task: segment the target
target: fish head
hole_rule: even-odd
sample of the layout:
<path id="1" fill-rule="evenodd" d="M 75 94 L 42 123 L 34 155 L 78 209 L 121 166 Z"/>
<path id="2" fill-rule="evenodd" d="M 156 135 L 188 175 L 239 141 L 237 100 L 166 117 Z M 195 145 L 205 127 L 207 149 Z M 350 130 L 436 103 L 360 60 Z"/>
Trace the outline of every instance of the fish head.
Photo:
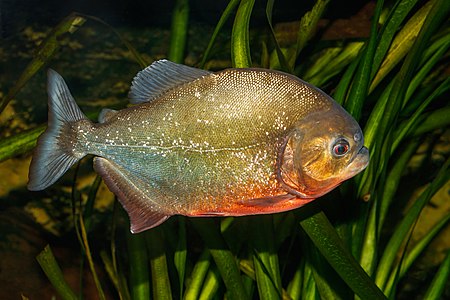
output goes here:
<path id="1" fill-rule="evenodd" d="M 301 119 L 286 136 L 283 146 L 280 148 L 278 177 L 287 191 L 304 198 L 317 198 L 327 193 L 344 181 L 356 175 L 366 168 L 369 162 L 369 151 L 364 145 L 363 133 L 357 122 L 339 105 L 336 104 L 326 111 L 314 112 Z"/>

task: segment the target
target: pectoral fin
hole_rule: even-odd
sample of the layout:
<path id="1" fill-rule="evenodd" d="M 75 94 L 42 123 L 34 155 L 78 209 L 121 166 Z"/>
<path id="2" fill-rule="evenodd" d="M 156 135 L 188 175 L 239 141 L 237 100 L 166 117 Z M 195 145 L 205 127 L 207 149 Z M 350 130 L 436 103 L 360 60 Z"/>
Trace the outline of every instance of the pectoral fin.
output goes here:
<path id="1" fill-rule="evenodd" d="M 139 177 L 134 175 L 126 169 L 106 159 L 97 156 L 94 160 L 94 168 L 97 173 L 101 175 L 109 189 L 116 195 L 129 216 L 131 225 L 130 229 L 132 233 L 138 233 L 157 226 L 167 220 L 171 215 L 166 212 L 154 201 L 150 197 L 152 196 L 144 194 L 142 187 L 146 185 Z"/>
<path id="2" fill-rule="evenodd" d="M 261 214 L 274 213 L 286 211 L 294 209 L 302 206 L 314 200 L 315 199 L 309 199 L 301 198 L 295 195 L 289 194 L 284 194 L 282 195 L 273 196 L 251 199 L 246 200 L 239 204 L 242 206 L 254 211 L 252 214 Z"/>
<path id="3" fill-rule="evenodd" d="M 249 215 L 268 214 L 282 212 L 294 209 L 302 206 L 314 200 L 313 198 L 306 199 L 290 194 L 279 195 L 257 198 L 247 199 L 235 202 L 231 205 L 219 208 L 217 211 L 193 211 L 188 215 L 193 216 L 200 216 L 204 217 L 209 216 L 242 216 Z"/>

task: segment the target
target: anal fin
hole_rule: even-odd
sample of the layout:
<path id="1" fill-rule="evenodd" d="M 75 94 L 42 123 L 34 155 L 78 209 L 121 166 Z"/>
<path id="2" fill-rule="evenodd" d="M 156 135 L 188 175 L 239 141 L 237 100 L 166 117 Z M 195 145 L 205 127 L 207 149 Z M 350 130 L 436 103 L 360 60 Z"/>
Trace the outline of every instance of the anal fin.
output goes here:
<path id="1" fill-rule="evenodd" d="M 163 211 L 157 204 L 148 197 L 142 189 L 143 184 L 139 177 L 132 174 L 126 169 L 106 159 L 99 157 L 94 157 L 94 168 L 97 173 L 101 175 L 109 189 L 117 196 L 120 202 L 129 215 L 131 225 L 130 229 L 132 233 L 138 233 L 157 226 L 167 220 L 171 215 Z"/>

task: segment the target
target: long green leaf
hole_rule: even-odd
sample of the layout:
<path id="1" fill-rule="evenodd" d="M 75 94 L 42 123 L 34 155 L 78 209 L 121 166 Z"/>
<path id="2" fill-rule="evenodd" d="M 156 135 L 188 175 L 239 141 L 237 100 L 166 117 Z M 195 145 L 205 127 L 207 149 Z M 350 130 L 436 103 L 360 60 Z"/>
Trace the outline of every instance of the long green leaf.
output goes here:
<path id="1" fill-rule="evenodd" d="M 231 0 L 222 14 L 215 28 L 212 36 L 209 41 L 208 45 L 205 51 L 204 51 L 202 59 L 200 63 L 200 67 L 203 68 L 205 65 L 206 61 L 208 58 L 215 41 L 216 37 L 217 39 L 218 34 L 225 24 L 241 0 Z"/>
<path id="2" fill-rule="evenodd" d="M 440 300 L 445 288 L 449 281 L 450 275 L 450 251 L 448 251 L 447 255 L 440 267 L 428 289 L 423 299 L 426 300 Z"/>
<path id="3" fill-rule="evenodd" d="M 429 232 L 427 232 L 425 236 L 421 238 L 413 248 L 412 250 L 408 252 L 402 264 L 399 277 L 402 278 L 417 259 L 424 251 L 431 242 L 441 231 L 449 223 L 450 219 L 450 214 L 445 216 L 434 225 Z"/>
<path id="4" fill-rule="evenodd" d="M 307 262 L 304 266 L 303 273 L 304 275 L 302 285 L 302 290 L 301 299 L 306 300 L 314 300 L 319 299 L 320 295 L 319 296 L 318 290 L 313 274 L 313 268 L 310 263 Z"/>
<path id="5" fill-rule="evenodd" d="M 415 139 L 407 144 L 402 150 L 398 158 L 396 158 L 395 163 L 390 169 L 387 175 L 386 179 L 386 183 L 383 187 L 383 189 L 380 200 L 382 201 L 380 208 L 378 219 L 378 230 L 377 228 L 378 235 L 381 231 L 382 227 L 385 223 L 385 219 L 388 213 L 389 208 L 392 203 L 398 188 L 401 179 L 408 162 L 414 153 L 417 149 L 421 140 L 419 139 Z M 378 240 L 379 234 L 376 239 Z"/>
<path id="6" fill-rule="evenodd" d="M 351 86 L 354 75 L 358 67 L 358 63 L 360 60 L 361 55 L 362 57 L 362 53 L 359 53 L 356 59 L 351 63 L 342 76 L 333 94 L 333 96 L 337 103 L 341 105 L 343 105 L 346 99 L 346 96 Z"/>
<path id="7" fill-rule="evenodd" d="M 82 239 L 83 244 L 86 256 L 91 273 L 97 290 L 99 299 L 101 300 L 105 300 L 106 298 L 102 287 L 95 268 L 94 260 L 93 260 L 88 240 L 87 233 L 85 226 L 85 222 L 84 222 L 82 214 L 79 214 L 79 222 Z"/>
<path id="8" fill-rule="evenodd" d="M 347 249 L 335 230 L 323 212 L 320 212 L 300 222 L 302 227 L 325 258 L 352 290 L 362 299 L 386 299 L 383 294 L 361 267 Z"/>
<path id="9" fill-rule="evenodd" d="M 150 287 L 149 260 L 146 247 L 146 243 L 145 239 L 144 234 L 132 234 L 128 231 L 126 234 L 127 239 L 129 266 L 129 284 L 131 292 L 131 299 L 135 300 L 142 300 L 150 298 Z"/>
<path id="10" fill-rule="evenodd" d="M 314 63 L 302 76 L 303 79 L 308 82 L 319 87 L 323 86 L 326 83 L 332 78 L 338 74 L 353 61 L 355 60 L 364 44 L 363 42 L 352 42 L 342 47 L 329 48 L 323 51 L 322 55 L 318 56 Z M 338 98 L 337 101 L 341 103 L 341 96 L 335 93 L 334 96 Z M 343 85 L 345 80 L 343 75 L 341 79 Z"/>
<path id="11" fill-rule="evenodd" d="M 163 233 L 163 228 L 159 226 L 148 231 L 144 233 L 147 247 L 149 253 L 149 257 L 152 277 L 151 278 L 153 295 L 153 299 L 157 300 L 161 300 L 172 299 L 171 287 L 167 263 L 165 244 L 165 241 Z"/>
<path id="12" fill-rule="evenodd" d="M 188 30 L 189 8 L 189 0 L 177 0 L 175 3 L 175 7 L 173 11 L 172 18 L 171 35 L 169 51 L 168 58 L 172 61 L 179 63 L 183 63 Z"/>
<path id="13" fill-rule="evenodd" d="M 329 4 L 330 0 L 317 0 L 313 7 L 311 11 L 308 12 L 301 18 L 297 35 L 297 41 L 295 47 L 295 53 L 289 59 L 290 69 L 294 69 L 295 62 L 300 53 L 306 45 L 316 31 L 317 25 L 325 10 Z"/>
<path id="14" fill-rule="evenodd" d="M 408 54 L 402 67 L 395 81 L 391 96 L 391 100 L 386 107 L 385 114 L 386 122 L 383 122 L 383 129 L 380 133 L 381 136 L 385 135 L 385 132 L 390 129 L 399 111 L 399 107 L 403 104 L 403 100 L 410 82 L 414 75 L 421 56 L 424 50 L 426 49 L 428 42 L 432 35 L 447 15 L 450 9 L 450 1 L 438 0 L 434 4 L 428 14 L 413 46 Z"/>
<path id="15" fill-rule="evenodd" d="M 129 293 L 128 288 L 125 283 L 123 285 L 124 278 L 123 274 L 118 274 L 115 269 L 113 263 L 111 259 L 106 252 L 107 251 L 101 251 L 100 256 L 102 260 L 105 267 L 105 270 L 113 284 L 119 296 L 119 300 L 131 300 L 131 297 Z"/>
<path id="16" fill-rule="evenodd" d="M 228 247 L 220 232 L 220 230 L 216 223 L 211 219 L 200 219 L 193 219 L 192 222 L 196 230 L 201 236 L 210 252 L 218 268 L 227 289 L 227 292 L 230 299 L 248 299 L 247 293 L 243 285 L 237 263 L 235 258 Z"/>
<path id="17" fill-rule="evenodd" d="M 368 89 L 370 82 L 370 78 L 376 47 L 378 26 L 378 22 L 382 9 L 384 1 L 377 1 L 372 23 L 370 37 L 365 49 L 357 70 L 355 74 L 355 78 L 352 86 L 350 89 L 347 100 L 344 105 L 345 107 L 356 120 L 360 118 L 365 99 L 368 93 Z"/>
<path id="18" fill-rule="evenodd" d="M 385 58 L 386 54 L 391 46 L 391 42 L 394 37 L 398 32 L 401 25 L 408 14 L 414 7 L 418 0 L 397 0 L 394 6 L 390 11 L 389 15 L 386 20 L 382 28 L 379 36 L 379 40 L 373 62 L 372 74 L 371 78 L 373 78 L 378 71 L 381 64 Z M 371 91 L 373 88 L 374 82 L 372 82 Z"/>
<path id="19" fill-rule="evenodd" d="M 273 224 L 271 215 L 267 216 L 260 216 L 251 219 L 252 231 L 252 240 L 255 253 L 253 256 L 253 260 L 258 290 L 260 299 L 279 299 L 282 297 L 281 278 L 279 270 L 279 264 L 274 243 L 275 240 Z"/>
<path id="20" fill-rule="evenodd" d="M 305 260 L 303 259 L 299 265 L 297 267 L 293 277 L 292 278 L 288 285 L 287 292 L 287 293 L 292 300 L 299 300 L 302 293 L 302 285 L 304 274 L 305 264 Z"/>
<path id="21" fill-rule="evenodd" d="M 432 101 L 441 95 L 450 90 L 450 78 L 447 78 L 440 86 L 436 88 L 430 96 L 424 101 L 422 103 L 419 107 L 409 119 L 402 125 L 396 133 L 391 149 L 391 153 L 393 153 L 397 147 L 400 144 L 411 129 L 418 125 L 418 122 L 423 112 L 428 106 Z"/>
<path id="22" fill-rule="evenodd" d="M 415 75 L 408 87 L 405 97 L 404 105 L 406 104 L 417 89 L 419 87 L 420 87 L 432 71 L 432 68 L 442 61 L 444 57 L 450 46 L 450 32 L 431 44 L 424 52 L 421 63 L 422 66 Z"/>
<path id="23" fill-rule="evenodd" d="M 362 194 L 369 194 L 373 191 L 373 187 L 386 166 L 389 157 L 390 149 L 387 149 L 392 145 L 389 136 L 393 137 L 391 130 L 393 128 L 404 101 L 408 86 L 415 73 L 417 67 L 421 60 L 422 55 L 432 34 L 436 31 L 447 15 L 450 9 L 450 1 L 438 0 L 433 5 L 411 50 L 408 54 L 398 74 L 392 82 L 392 88 L 388 96 L 389 101 L 382 101 L 386 104 L 381 108 L 382 120 L 380 123 L 372 123 L 368 130 L 372 130 L 372 137 L 376 137 L 377 142 L 379 149 L 384 151 L 387 154 L 383 156 L 381 151 L 374 152 L 371 148 L 371 163 L 368 168 L 364 173 L 359 189 Z M 380 114 L 380 109 L 375 113 Z"/>
<path id="24" fill-rule="evenodd" d="M 415 136 L 419 136 L 425 133 L 427 133 L 440 128 L 445 128 L 450 126 L 450 118 L 447 117 L 450 115 L 450 106 L 448 106 L 424 115 L 424 116 L 419 123 L 418 127 L 408 134 L 408 137 Z"/>
<path id="25" fill-rule="evenodd" d="M 351 290 L 332 268 L 323 256 L 314 245 L 311 241 L 305 241 L 306 257 L 311 266 L 312 270 L 313 277 L 319 294 L 321 299 L 348 299 L 353 297 L 352 290 Z"/>
<path id="26" fill-rule="evenodd" d="M 220 286 L 220 275 L 216 268 L 211 268 L 213 269 L 208 270 L 203 287 L 203 288 L 200 295 L 197 299 L 202 300 L 207 300 L 214 299 L 216 295 L 215 295 L 218 290 Z"/>
<path id="27" fill-rule="evenodd" d="M 13 99 L 24 85 L 51 59 L 60 46 L 60 39 L 62 35 L 75 32 L 85 22 L 85 18 L 81 17 L 73 12 L 54 28 L 47 37 L 40 45 L 31 62 L 27 66 L 13 86 L 9 91 L 6 97 L 3 98 L 0 103 L 0 113 L 2 112 L 11 99 Z"/>
<path id="28" fill-rule="evenodd" d="M 191 274 L 189 283 L 188 283 L 184 297 L 184 299 L 189 300 L 194 300 L 198 299 L 200 294 L 202 290 L 202 286 L 209 269 L 211 262 L 211 256 L 208 250 L 204 249 L 198 260 L 195 265 Z"/>
<path id="29" fill-rule="evenodd" d="M 292 69 L 288 63 L 281 49 L 277 39 L 276 38 L 272 23 L 272 14 L 274 2 L 274 0 L 269 0 L 267 1 L 266 10 L 266 16 L 268 21 L 270 32 L 272 39 L 273 40 L 275 45 L 275 49 L 278 59 L 279 63 L 284 71 L 286 71 L 290 73 L 292 73 Z"/>
<path id="30" fill-rule="evenodd" d="M 175 251 L 174 258 L 174 262 L 178 275 L 179 280 L 180 300 L 183 294 L 184 282 L 186 270 L 187 251 L 186 236 L 186 227 L 184 218 L 180 217 L 178 220 L 178 240 Z"/>
<path id="31" fill-rule="evenodd" d="M 232 31 L 231 46 L 231 56 L 233 67 L 240 68 L 247 68 L 252 65 L 251 58 L 249 40 L 249 24 L 252 11 L 254 4 L 255 0 L 241 0 L 240 4 L 238 8 L 234 22 Z"/>
<path id="32" fill-rule="evenodd" d="M 0 162 L 4 161 L 8 159 L 25 153 L 29 151 L 35 147 L 37 139 L 45 130 L 45 126 L 41 125 L 33 129 L 22 132 L 0 140 Z"/>
<path id="33" fill-rule="evenodd" d="M 381 287 L 386 293 L 390 293 L 390 289 L 386 289 L 388 279 L 391 273 L 400 271 L 394 265 L 395 259 L 397 256 L 401 247 L 407 241 L 411 229 L 416 221 L 421 211 L 431 198 L 450 178 L 449 165 L 450 167 L 450 159 L 448 159 L 441 169 L 436 177 L 433 181 L 414 203 L 400 223 L 394 232 L 386 247 L 378 265 L 376 276 L 375 278 L 377 285 Z"/>
<path id="34" fill-rule="evenodd" d="M 386 36 L 388 33 L 381 36 L 379 46 L 377 60 L 373 65 L 378 66 L 380 57 L 381 57 L 387 46 L 390 46 L 389 51 L 384 59 L 373 80 L 369 90 L 373 90 L 386 75 L 403 59 L 411 48 L 422 26 L 424 21 L 435 1 L 432 0 L 428 2 L 412 17 L 408 21 L 396 36 L 391 45 L 391 36 L 395 29 L 393 28 L 388 28 L 390 36 Z M 394 24 L 387 23 L 393 27 L 398 26 L 403 19 L 412 8 L 417 0 L 412 1 L 403 1 L 399 7 L 401 10 L 394 20 L 390 21 Z"/>
<path id="35" fill-rule="evenodd" d="M 42 252 L 40 252 L 36 259 L 53 286 L 61 297 L 66 300 L 74 300 L 78 299 L 67 283 L 64 278 L 61 270 L 58 265 L 49 245 L 47 245 Z"/>

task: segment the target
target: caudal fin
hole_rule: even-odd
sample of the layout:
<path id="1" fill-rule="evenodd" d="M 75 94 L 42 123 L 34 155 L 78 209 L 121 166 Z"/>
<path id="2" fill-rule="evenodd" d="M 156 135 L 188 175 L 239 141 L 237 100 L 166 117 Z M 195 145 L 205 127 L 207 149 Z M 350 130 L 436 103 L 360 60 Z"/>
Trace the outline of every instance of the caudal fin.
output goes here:
<path id="1" fill-rule="evenodd" d="M 87 119 L 78 107 L 62 77 L 56 72 L 50 69 L 48 72 L 48 126 L 45 132 L 39 137 L 36 149 L 35 149 L 30 167 L 28 187 L 29 190 L 42 190 L 54 183 L 74 164 L 85 155 L 73 150 L 76 141 L 74 141 L 75 135 L 71 134 L 70 124 L 82 120 Z"/>

